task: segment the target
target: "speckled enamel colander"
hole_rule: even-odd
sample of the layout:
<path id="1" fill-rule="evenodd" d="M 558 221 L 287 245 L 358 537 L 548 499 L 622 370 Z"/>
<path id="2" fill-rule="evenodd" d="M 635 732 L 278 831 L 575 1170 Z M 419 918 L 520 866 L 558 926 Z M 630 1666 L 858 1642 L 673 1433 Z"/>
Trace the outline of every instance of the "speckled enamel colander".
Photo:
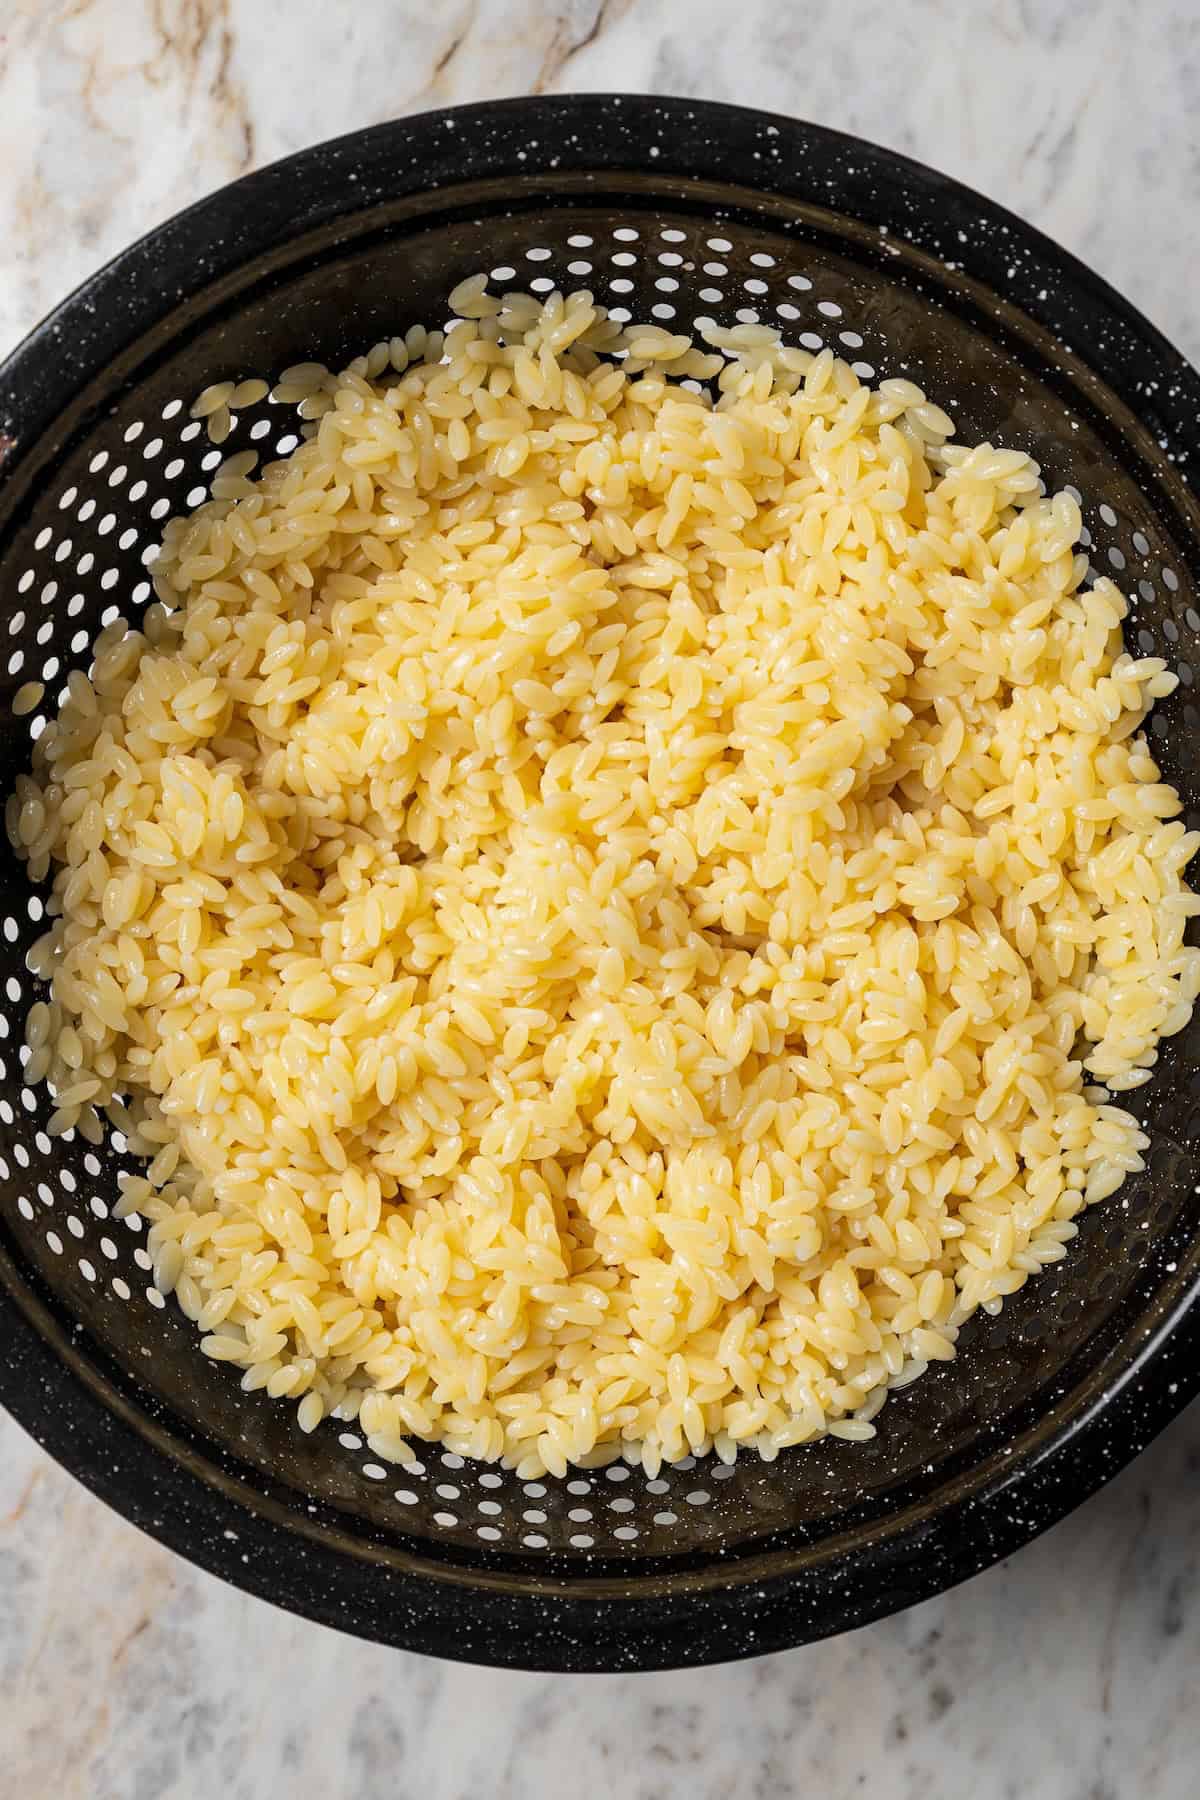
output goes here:
<path id="1" fill-rule="evenodd" d="M 0 369 L 0 704 L 5 708 L 4 789 L 29 761 L 31 720 L 11 717 L 12 694 L 31 678 L 57 692 L 113 609 L 148 600 L 147 568 L 164 517 L 197 505 L 221 456 L 251 444 L 290 448 L 295 418 L 269 401 L 244 410 L 218 453 L 186 407 L 205 384 L 320 356 L 334 365 L 415 322 L 440 322 L 453 285 L 484 267 L 502 284 L 591 288 L 606 305 L 686 328 L 695 317 L 778 321 L 802 346 L 832 345 L 865 376 L 909 375 L 956 414 L 963 441 L 998 440 L 1030 450 L 1051 480 L 1081 495 L 1091 555 L 1134 599 L 1129 638 L 1176 669 L 1182 685 L 1150 718 L 1156 757 L 1193 808 L 1200 797 L 1200 734 L 1192 668 L 1200 669 L 1200 513 L 1184 481 L 1200 454 L 1200 379 L 1146 321 L 1086 269 L 1014 217 L 928 170 L 850 138 L 747 111 L 676 101 L 595 97 L 508 102 L 427 115 L 355 134 L 240 181 L 151 234 L 75 293 Z M 1068 1259 L 963 1334 L 960 1357 L 890 1400 L 871 1443 L 827 1442 L 729 1468 L 690 1460 L 652 1480 L 623 1466 L 531 1483 L 428 1447 L 407 1467 L 377 1464 L 354 1428 L 332 1419 L 305 1438 L 291 1409 L 241 1391 L 234 1372 L 201 1356 L 195 1330 L 153 1286 L 140 1223 L 110 1217 L 124 1145 L 48 1139 L 45 1095 L 22 1086 L 21 1023 L 37 987 L 25 964 L 44 906 L 6 847 L 0 883 L 4 1003 L 0 1021 L 0 1397 L 25 1427 L 101 1497 L 173 1548 L 257 1594 L 361 1635 L 454 1657 L 547 1669 L 647 1667 L 721 1660 L 793 1644 L 870 1620 L 976 1572 L 1059 1517 L 1132 1456 L 1200 1386 L 1199 1230 L 1200 1019 L 1166 1046 L 1154 1081 L 1135 1100 L 1153 1140 L 1146 1173 L 1087 1215 Z"/>

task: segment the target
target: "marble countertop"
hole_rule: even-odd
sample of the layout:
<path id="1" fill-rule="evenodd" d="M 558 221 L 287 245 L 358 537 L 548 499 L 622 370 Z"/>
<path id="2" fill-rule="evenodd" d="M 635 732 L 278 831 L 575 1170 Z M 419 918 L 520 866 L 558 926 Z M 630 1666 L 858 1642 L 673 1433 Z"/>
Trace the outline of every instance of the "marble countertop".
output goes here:
<path id="1" fill-rule="evenodd" d="M 233 1800 L 274 1792 L 377 1800 L 540 1800 L 565 1790 L 650 1800 L 873 1794 L 877 1799 L 1174 1800 L 1195 1794 L 1200 1755 L 1200 1408 L 1194 1408 L 1097 1499 L 1013 1560 L 944 1597 L 855 1635 L 751 1664 L 661 1676 L 569 1678 L 473 1671 L 356 1643 L 232 1591 L 149 1542 L 89 1497 L 5 1420 L 0 1420 L 0 1800 L 186 1800 L 216 1791 Z M 1200 124 L 1200 17 L 1192 0 L 1000 0 L 957 8 L 936 0 L 588 0 L 196 0 L 3 0 L 0 20 L 0 350 L 110 253 L 176 209 L 243 171 L 321 138 L 413 109 L 496 94 L 611 88 L 675 92 L 759 104 L 844 127 L 927 160 L 1022 212 L 1100 269 L 1195 359 L 1200 357 Z"/>

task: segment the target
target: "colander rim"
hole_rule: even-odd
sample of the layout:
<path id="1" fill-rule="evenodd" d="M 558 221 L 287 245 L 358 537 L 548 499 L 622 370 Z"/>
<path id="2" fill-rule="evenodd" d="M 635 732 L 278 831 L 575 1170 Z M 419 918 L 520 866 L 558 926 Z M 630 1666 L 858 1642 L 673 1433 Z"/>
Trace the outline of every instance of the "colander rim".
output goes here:
<path id="1" fill-rule="evenodd" d="M 133 1391 L 18 1260 L 8 1226 L 0 1221 L 0 1402 L 49 1453 L 109 1505 L 170 1548 L 246 1590 L 334 1627 L 443 1656 L 530 1668 L 643 1668 L 732 1660 L 861 1625 L 967 1578 L 1044 1530 L 1112 1477 L 1200 1390 L 1200 1312 L 1195 1258 L 1156 1293 L 1136 1347 L 1123 1340 L 1054 1413 L 990 1460 L 986 1480 L 973 1467 L 961 1493 L 937 1509 L 914 1505 L 885 1537 L 847 1547 L 828 1542 L 784 1558 L 741 1558 L 704 1574 L 609 1580 L 488 1577 L 486 1555 L 474 1574 L 419 1556 L 389 1557 L 387 1582 L 362 1539 L 352 1553 L 297 1529 L 297 1520 L 139 1412 Z M 1005 297 L 1088 366 L 1096 319 L 1137 347 L 1133 362 L 1103 379 L 1133 409 L 1148 371 L 1172 377 L 1168 441 L 1174 454 L 1200 452 L 1200 377 L 1164 336 L 1104 280 L 1014 214 L 914 160 L 832 129 L 723 103 L 629 95 L 566 95 L 491 101 L 383 122 L 301 151 L 235 181 L 156 227 L 78 286 L 0 365 L 0 526 L 62 447 L 53 429 L 96 369 L 165 321 L 182 299 L 171 270 L 195 268 L 197 294 L 234 281 L 252 257 L 286 246 L 298 177 L 304 184 L 307 231 L 359 215 L 388 200 L 472 179 L 549 175 L 517 159 L 529 143 L 561 133 L 557 167 L 564 175 L 637 173 L 678 190 L 705 180 L 740 189 L 750 203 L 820 205 L 875 229 L 906 215 L 915 249 L 937 256 L 942 235 L 973 219 L 987 227 L 956 247 L 964 278 Z M 1020 239 L 1029 269 L 1053 270 L 1054 291 L 1007 278 L 1000 236 Z M 761 186 L 771 165 L 753 166 L 767 144 L 788 155 L 790 175 Z M 473 1618 L 463 1630 L 465 1588 L 470 1587 Z"/>

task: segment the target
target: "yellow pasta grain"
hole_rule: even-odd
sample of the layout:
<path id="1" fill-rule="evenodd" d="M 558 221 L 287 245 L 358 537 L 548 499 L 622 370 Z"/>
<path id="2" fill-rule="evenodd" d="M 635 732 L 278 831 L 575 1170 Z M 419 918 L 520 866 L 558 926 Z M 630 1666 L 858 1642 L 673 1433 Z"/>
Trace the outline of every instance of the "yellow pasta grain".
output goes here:
<path id="1" fill-rule="evenodd" d="M 624 1456 L 651 1471 L 692 1454 L 871 1436 L 885 1394 L 953 1355 L 961 1326 L 1066 1253 L 1078 1213 L 1140 1167 L 1147 1138 L 1108 1094 L 1139 1086 L 1200 991 L 1184 871 L 1197 847 L 1139 729 L 1147 707 L 1175 685 L 1163 662 L 1123 650 L 1124 598 L 1108 579 L 1084 590 L 1078 505 L 1042 495 L 1029 457 L 993 445 L 954 446 L 951 418 L 905 380 L 868 388 L 831 353 L 790 349 L 765 325 L 707 331 L 707 349 L 653 326 L 618 328 L 589 294 L 493 297 L 479 276 L 455 289 L 458 324 L 377 344 L 342 373 L 296 364 L 272 391 L 308 422 L 294 454 L 258 469 L 251 451 L 223 464 L 210 502 L 167 526 L 144 624 L 109 626 L 9 800 L 8 833 L 35 873 L 53 867 L 56 904 L 29 964 L 49 985 L 29 1013 L 27 1078 L 51 1084 L 54 1130 L 119 1128 L 148 1166 L 113 1209 L 147 1216 L 156 1281 L 197 1325 L 203 1352 L 297 1409 L 301 1429 L 360 1414 L 374 1455 L 404 1461 L 415 1437 L 535 1475 Z M 218 443 L 268 388 L 257 378 L 211 385 L 191 409 Z M 36 682 L 17 690 L 18 713 L 43 700 Z"/>

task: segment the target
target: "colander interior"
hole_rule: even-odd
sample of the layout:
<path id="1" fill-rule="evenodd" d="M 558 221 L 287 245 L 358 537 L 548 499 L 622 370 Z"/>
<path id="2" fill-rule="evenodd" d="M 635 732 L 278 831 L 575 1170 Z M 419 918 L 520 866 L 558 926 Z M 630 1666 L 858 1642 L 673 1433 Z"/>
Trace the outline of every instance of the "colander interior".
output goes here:
<path id="1" fill-rule="evenodd" d="M 605 305 L 685 331 L 697 320 L 779 323 L 793 343 L 834 348 L 866 379 L 906 375 L 954 414 L 963 443 L 990 439 L 1030 450 L 1051 486 L 1070 484 L 1082 500 L 1092 561 L 1134 597 L 1129 646 L 1167 659 L 1182 684 L 1149 721 L 1155 754 L 1200 826 L 1200 715 L 1193 689 L 1200 662 L 1200 606 L 1191 581 L 1198 551 L 1185 494 L 1156 436 L 1042 325 L 961 270 L 970 247 L 922 244 L 836 209 L 836 195 L 769 203 L 753 190 L 765 175 L 743 166 L 723 180 L 661 174 L 600 178 L 586 169 L 439 184 L 436 194 L 357 197 L 349 180 L 340 217 L 310 224 L 298 185 L 293 241 L 245 257 L 219 278 L 180 268 L 181 298 L 85 379 L 39 437 L 0 521 L 0 703 L 11 720 L 2 747 L 4 788 L 27 763 L 49 705 L 106 621 L 149 602 L 148 570 L 165 518 L 199 504 L 222 457 L 247 447 L 283 454 L 298 441 L 292 411 L 266 401 L 239 414 L 230 441 L 214 451 L 187 404 L 209 381 L 277 371 L 314 355 L 335 364 L 416 322 L 443 324 L 449 290 L 484 268 L 497 287 L 590 288 Z M 23 1016 L 40 989 L 24 961 L 42 926 L 44 901 L 6 846 L 1 852 L 0 1221 L 12 1288 L 35 1298 L 145 1435 L 173 1456 L 262 1494 L 296 1531 L 325 1532 L 381 1569 L 414 1558 L 460 1580 L 479 1577 L 523 1595 L 582 1580 L 608 1592 L 797 1555 L 849 1531 L 882 1541 L 897 1512 L 967 1488 L 983 1461 L 1054 1414 L 1126 1341 L 1194 1249 L 1200 1085 L 1200 1017 L 1166 1048 L 1157 1076 L 1135 1101 L 1153 1136 L 1148 1170 L 1086 1216 L 1068 1258 L 964 1333 L 959 1357 L 888 1401 L 873 1441 L 801 1447 L 767 1465 L 747 1454 L 733 1468 L 689 1459 L 652 1480 L 623 1464 L 529 1483 L 428 1446 L 406 1467 L 376 1462 L 354 1425 L 332 1419 L 305 1437 L 291 1407 L 241 1392 L 234 1372 L 201 1356 L 196 1331 L 153 1285 L 141 1221 L 112 1219 L 116 1170 L 132 1166 L 118 1134 L 102 1147 L 47 1138 L 45 1094 L 22 1086 Z M 11 695 L 28 680 L 44 681 L 49 698 L 31 719 L 11 719 Z M 1013 237 L 1011 258 L 1031 280 L 1043 249 Z M 904 1599 L 904 1571 L 886 1577 Z"/>

